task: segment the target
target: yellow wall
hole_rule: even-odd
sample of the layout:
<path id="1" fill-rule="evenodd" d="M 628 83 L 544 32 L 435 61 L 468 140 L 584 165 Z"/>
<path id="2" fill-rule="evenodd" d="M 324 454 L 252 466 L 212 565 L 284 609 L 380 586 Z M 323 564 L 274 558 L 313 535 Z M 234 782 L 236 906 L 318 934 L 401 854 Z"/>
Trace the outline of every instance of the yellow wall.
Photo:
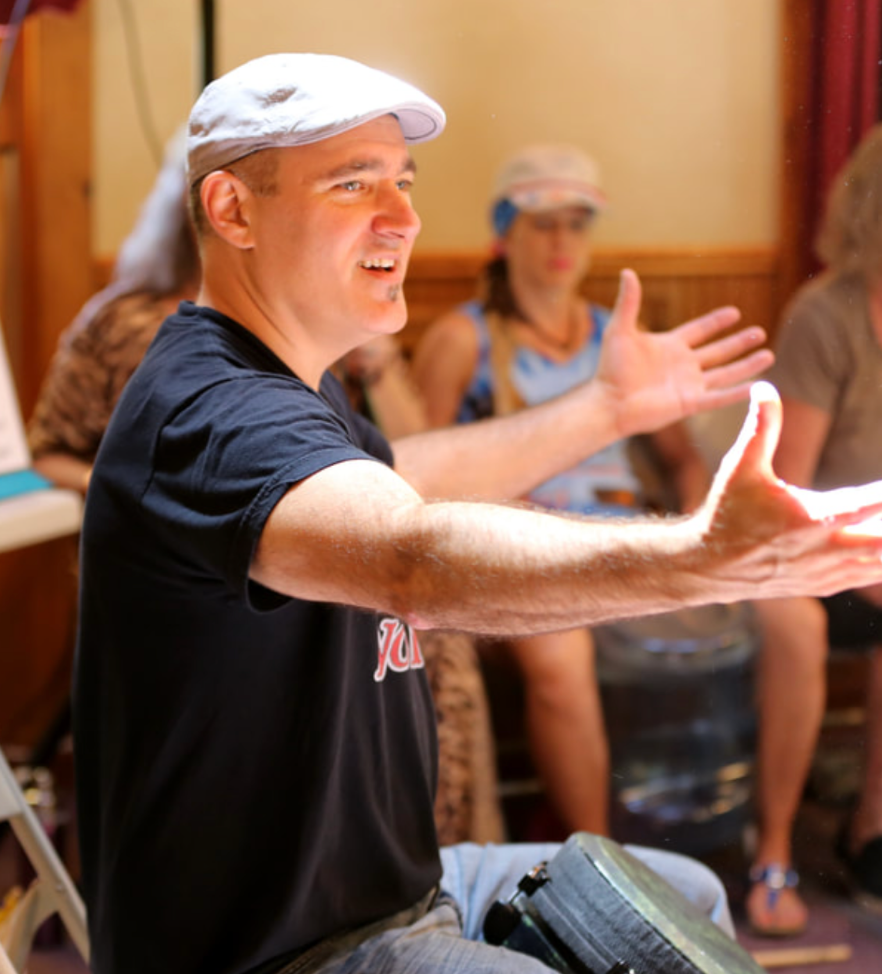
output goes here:
<path id="1" fill-rule="evenodd" d="M 779 0 L 382 0 L 309 3 L 286 0 L 217 0 L 218 72 L 271 50 L 313 50 L 347 55 L 402 75 L 439 100 L 448 112 L 448 129 L 438 141 L 414 149 L 420 169 L 415 197 L 423 220 L 422 248 L 475 248 L 486 243 L 486 197 L 495 168 L 508 152 L 525 141 L 556 140 L 580 143 L 599 160 L 613 210 L 598 226 L 598 242 L 610 246 L 762 246 L 776 243 L 780 139 L 779 110 Z M 91 0 L 95 31 L 95 253 L 112 254 L 125 235 L 153 178 L 151 157 L 139 126 L 126 53 L 124 22 L 118 0 Z M 199 79 L 197 4 L 175 0 L 140 0 L 124 5 L 134 10 L 152 110 L 162 140 L 188 112 Z"/>

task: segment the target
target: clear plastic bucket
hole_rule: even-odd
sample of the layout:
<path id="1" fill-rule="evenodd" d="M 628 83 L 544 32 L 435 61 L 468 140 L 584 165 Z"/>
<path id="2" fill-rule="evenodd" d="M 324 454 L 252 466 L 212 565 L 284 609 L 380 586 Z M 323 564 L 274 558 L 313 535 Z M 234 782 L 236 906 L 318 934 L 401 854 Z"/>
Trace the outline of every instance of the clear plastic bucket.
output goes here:
<path id="1" fill-rule="evenodd" d="M 748 605 L 694 607 L 667 614 L 634 619 L 595 628 L 598 674 L 610 744 L 612 767 L 612 828 L 616 838 L 699 855 L 739 839 L 751 816 L 756 728 L 754 680 L 758 639 L 756 625 Z"/>

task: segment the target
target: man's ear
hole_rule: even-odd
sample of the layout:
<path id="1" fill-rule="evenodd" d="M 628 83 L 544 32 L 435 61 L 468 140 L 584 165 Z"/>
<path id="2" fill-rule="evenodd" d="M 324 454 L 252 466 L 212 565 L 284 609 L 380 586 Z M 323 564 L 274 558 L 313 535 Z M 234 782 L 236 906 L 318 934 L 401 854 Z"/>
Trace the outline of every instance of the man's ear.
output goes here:
<path id="1" fill-rule="evenodd" d="M 242 249 L 250 249 L 253 245 L 249 215 L 249 205 L 253 195 L 246 185 L 236 176 L 225 170 L 217 170 L 204 177 L 200 191 L 201 202 L 206 218 L 217 235 L 235 247 Z"/>

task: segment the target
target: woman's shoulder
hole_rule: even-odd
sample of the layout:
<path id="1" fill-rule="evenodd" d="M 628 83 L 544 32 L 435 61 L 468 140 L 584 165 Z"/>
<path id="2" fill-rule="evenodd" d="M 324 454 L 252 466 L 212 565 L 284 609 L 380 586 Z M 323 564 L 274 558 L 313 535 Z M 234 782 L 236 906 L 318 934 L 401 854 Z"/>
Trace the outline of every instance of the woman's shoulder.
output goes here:
<path id="1" fill-rule="evenodd" d="M 479 302 L 468 302 L 447 311 L 428 325 L 419 345 L 431 346 L 441 343 L 451 343 L 454 347 L 463 351 L 474 351 L 479 346 L 482 333 L 486 332 L 486 322 L 481 312 Z"/>
<path id="2" fill-rule="evenodd" d="M 866 307 L 866 289 L 861 279 L 853 275 L 834 275 L 825 273 L 801 286 L 793 295 L 786 305 L 783 318 L 828 319 L 832 314 L 838 319 L 847 320 Z"/>
<path id="3" fill-rule="evenodd" d="M 116 295 L 96 309 L 92 315 L 75 329 L 70 337 L 70 349 L 73 356 L 103 362 L 110 368 L 131 371 L 138 363 L 165 319 L 173 309 L 168 298 L 145 292 Z"/>

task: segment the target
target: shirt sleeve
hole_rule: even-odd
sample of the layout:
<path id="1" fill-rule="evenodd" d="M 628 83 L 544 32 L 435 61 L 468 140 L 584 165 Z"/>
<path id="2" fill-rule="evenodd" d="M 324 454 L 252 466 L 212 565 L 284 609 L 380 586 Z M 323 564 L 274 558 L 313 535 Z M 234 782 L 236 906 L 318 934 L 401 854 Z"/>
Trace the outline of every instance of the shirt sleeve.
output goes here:
<path id="1" fill-rule="evenodd" d="M 142 502 L 156 514 L 157 523 L 174 534 L 174 546 L 192 559 L 194 569 L 211 575 L 222 574 L 233 588 L 248 597 L 248 574 L 254 553 L 268 515 L 291 486 L 333 464 L 358 458 L 392 463 L 391 448 L 379 432 L 340 401 L 336 385 L 324 385 L 320 395 L 290 376 L 267 376 L 261 382 L 228 380 L 204 392 L 164 425 L 156 447 L 154 472 Z"/>
<path id="2" fill-rule="evenodd" d="M 809 292 L 797 296 L 783 315 L 776 345 L 776 362 L 767 376 L 783 398 L 795 399 L 832 414 L 838 401 L 852 367 L 849 361 L 849 343 L 842 339 L 843 318 L 833 302 L 826 300 L 822 292 Z"/>

